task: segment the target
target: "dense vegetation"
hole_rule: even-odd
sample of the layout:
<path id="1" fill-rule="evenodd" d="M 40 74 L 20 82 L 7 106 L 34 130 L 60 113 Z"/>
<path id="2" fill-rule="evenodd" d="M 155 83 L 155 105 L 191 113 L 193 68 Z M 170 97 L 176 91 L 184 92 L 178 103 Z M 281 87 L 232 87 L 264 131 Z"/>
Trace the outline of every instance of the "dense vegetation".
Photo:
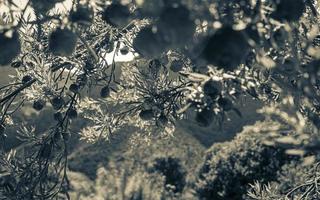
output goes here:
<path id="1" fill-rule="evenodd" d="M 119 199 L 123 200 L 164 199 L 319 199 L 319 182 L 320 114 L 320 51 L 319 2 L 312 0 L 242 0 L 236 1 L 214 0 L 43 0 L 25 0 L 20 2 L 12 0 L 1 0 L 0 5 L 0 61 L 1 77 L 0 84 L 0 199 Z"/>

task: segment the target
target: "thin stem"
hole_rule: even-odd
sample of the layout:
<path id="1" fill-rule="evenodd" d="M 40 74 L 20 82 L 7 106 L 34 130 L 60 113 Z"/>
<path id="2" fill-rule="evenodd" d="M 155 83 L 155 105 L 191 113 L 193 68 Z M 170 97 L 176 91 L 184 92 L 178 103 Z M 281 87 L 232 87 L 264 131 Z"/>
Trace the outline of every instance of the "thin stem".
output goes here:
<path id="1" fill-rule="evenodd" d="M 7 101 L 13 97 L 18 94 L 25 89 L 29 87 L 34 83 L 36 82 L 36 79 L 33 79 L 17 89 L 10 94 L 6 96 L 2 99 L 0 100 L 0 104 L 2 104 Z"/>

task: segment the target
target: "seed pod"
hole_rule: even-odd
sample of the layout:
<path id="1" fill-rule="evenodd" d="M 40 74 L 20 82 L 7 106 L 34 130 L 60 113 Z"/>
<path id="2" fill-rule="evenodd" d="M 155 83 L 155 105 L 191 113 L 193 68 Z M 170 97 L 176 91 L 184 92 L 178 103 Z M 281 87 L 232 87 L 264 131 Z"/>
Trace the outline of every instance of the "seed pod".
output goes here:
<path id="1" fill-rule="evenodd" d="M 63 106 L 65 102 L 64 101 L 62 97 L 58 96 L 55 97 L 51 99 L 51 103 L 54 109 L 57 110 L 61 109 Z"/>
<path id="2" fill-rule="evenodd" d="M 220 97 L 218 101 L 219 106 L 225 111 L 229 111 L 233 108 L 233 104 L 232 101 L 227 98 L 223 97 Z"/>
<path id="3" fill-rule="evenodd" d="M 69 90 L 74 93 L 78 93 L 80 89 L 80 86 L 78 84 L 74 83 L 69 86 Z"/>
<path id="4" fill-rule="evenodd" d="M 94 15 L 94 11 L 93 10 L 90 6 L 86 5 L 77 5 L 79 6 L 75 9 L 77 10 L 72 11 L 70 15 L 70 20 L 75 23 L 77 23 L 83 25 L 90 25 L 92 23 Z"/>
<path id="5" fill-rule="evenodd" d="M 207 81 L 203 86 L 203 92 L 207 95 L 213 99 L 217 98 L 220 95 L 221 91 L 221 87 L 222 87 L 220 82 L 218 81 L 216 81 L 211 79 Z"/>
<path id="6" fill-rule="evenodd" d="M 70 108 L 67 112 L 67 116 L 71 119 L 73 119 L 77 118 L 78 114 L 76 109 L 74 108 Z"/>
<path id="7" fill-rule="evenodd" d="M 133 46 L 136 51 L 144 56 L 144 57 L 149 58 L 155 58 L 160 56 L 166 49 L 166 45 L 162 38 L 157 31 L 154 31 L 151 26 L 149 26 L 141 29 L 140 31 L 134 39 L 133 42 Z"/>
<path id="8" fill-rule="evenodd" d="M 196 29 L 195 23 L 191 18 L 189 9 L 182 5 L 177 5 L 179 6 L 168 6 L 162 10 L 159 19 L 156 24 L 156 26 L 159 31 L 161 35 L 170 46 L 170 47 L 175 48 L 183 47 L 185 46 L 187 41 L 191 41 L 195 32 L 195 27 Z"/>
<path id="9" fill-rule="evenodd" d="M 281 20 L 280 21 L 284 20 L 290 22 L 294 21 L 298 21 L 303 14 L 305 8 L 305 4 L 307 4 L 302 0 L 293 0 L 295 1 L 289 0 L 277 0 L 276 3 L 276 7 L 275 11 L 271 14 L 271 17 L 277 20 Z"/>
<path id="10" fill-rule="evenodd" d="M 181 60 L 173 60 L 171 63 L 170 68 L 172 71 L 176 73 L 182 70 L 184 66 L 184 62 Z"/>
<path id="11" fill-rule="evenodd" d="M 141 1 L 137 1 L 137 3 L 138 9 L 142 17 L 156 17 L 160 15 L 165 5 L 164 1 L 162 0 L 145 0 Z"/>
<path id="12" fill-rule="evenodd" d="M 63 120 L 63 116 L 61 112 L 56 112 L 57 113 L 54 113 L 53 117 L 55 118 L 53 119 L 59 122 L 61 122 Z"/>
<path id="13" fill-rule="evenodd" d="M 230 27 L 224 27 L 219 29 L 216 33 L 209 38 L 202 52 L 202 56 L 207 62 L 227 71 L 232 71 L 237 68 L 237 66 L 243 62 L 245 57 L 249 51 L 249 47 L 247 39 L 244 37 L 243 32 L 234 30 Z"/>
<path id="14" fill-rule="evenodd" d="M 5 31 L 5 32 L 0 33 L 0 66 L 2 66 L 9 65 L 12 61 L 15 58 L 20 54 L 21 50 L 21 45 L 19 37 L 18 32 L 14 31 L 13 32 L 10 36 L 9 31 Z"/>
<path id="15" fill-rule="evenodd" d="M 42 110 L 44 107 L 46 102 L 44 100 L 40 99 L 36 100 L 33 102 L 33 108 L 38 111 Z"/>
<path id="16" fill-rule="evenodd" d="M 107 86 L 103 87 L 100 91 L 100 95 L 103 99 L 104 98 L 108 97 L 110 93 L 110 89 L 109 86 Z"/>
<path id="17" fill-rule="evenodd" d="M 24 84 L 25 84 L 32 80 L 32 77 L 29 75 L 25 75 L 24 77 L 23 75 L 22 82 Z"/>
<path id="18" fill-rule="evenodd" d="M 129 48 L 126 46 L 120 49 L 120 53 L 123 55 L 127 55 L 129 52 Z"/>
<path id="19" fill-rule="evenodd" d="M 77 40 L 77 36 L 70 30 L 65 28 L 65 29 L 58 28 L 52 32 L 49 37 L 49 49 L 52 53 L 53 55 L 60 56 L 70 56 L 74 51 L 76 46 Z"/>
<path id="20" fill-rule="evenodd" d="M 102 18 L 104 21 L 113 26 L 121 28 L 125 26 L 129 23 L 130 19 L 130 11 L 128 7 L 117 3 L 114 3 L 110 5 L 103 11 Z"/>
<path id="21" fill-rule="evenodd" d="M 35 11 L 44 14 L 54 7 L 56 4 L 57 3 L 64 1 L 62 0 L 40 0 L 42 1 L 36 0 L 31 0 L 31 4 Z"/>
<path id="22" fill-rule="evenodd" d="M 14 61 L 16 62 L 12 62 L 11 65 L 12 68 L 19 68 L 24 65 L 23 64 L 21 61 Z"/>
<path id="23" fill-rule="evenodd" d="M 154 116 L 154 114 L 152 110 L 151 109 L 149 110 L 143 110 L 139 113 L 139 117 L 143 120 L 147 121 L 152 119 Z"/>

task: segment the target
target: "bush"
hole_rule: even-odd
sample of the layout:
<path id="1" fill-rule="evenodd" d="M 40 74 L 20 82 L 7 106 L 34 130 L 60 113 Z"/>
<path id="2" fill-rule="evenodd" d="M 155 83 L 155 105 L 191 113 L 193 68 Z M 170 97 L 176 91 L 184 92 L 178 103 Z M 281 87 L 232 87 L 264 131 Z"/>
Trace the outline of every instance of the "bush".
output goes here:
<path id="1" fill-rule="evenodd" d="M 243 199 L 243 196 L 246 192 L 248 184 L 252 184 L 255 180 L 262 182 L 275 181 L 277 172 L 287 161 L 289 157 L 285 154 L 283 150 L 270 146 L 264 145 L 262 141 L 264 135 L 265 129 L 274 126 L 274 123 L 263 123 L 259 122 L 254 125 L 245 129 L 245 130 L 238 134 L 234 140 L 229 142 L 215 144 L 207 151 L 207 155 L 203 164 L 200 169 L 197 182 L 196 183 L 196 189 L 201 200 L 202 199 Z M 255 130 L 261 131 L 260 135 Z"/>
<path id="2" fill-rule="evenodd" d="M 319 199 L 318 188 L 314 185 L 319 183 L 313 181 L 318 179 L 318 173 L 314 170 L 318 170 L 318 164 L 314 164 L 310 165 L 303 162 L 293 161 L 283 165 L 281 170 L 277 173 L 277 181 L 264 184 L 257 181 L 253 184 L 250 184 L 250 188 L 247 194 L 246 199 L 255 200 L 261 200 L 259 199 L 268 200 L 275 200 L 282 199 L 280 200 L 291 199 L 296 199 L 297 196 L 299 200 L 300 199 Z"/>
<path id="3" fill-rule="evenodd" d="M 150 174 L 141 169 L 135 169 L 134 172 L 130 169 L 125 166 L 119 166 L 115 163 L 111 163 L 108 168 L 101 167 L 97 169 L 97 177 L 92 183 L 88 180 L 82 182 L 78 177 L 73 176 L 71 180 L 71 185 L 73 186 L 73 190 L 74 191 L 70 192 L 71 199 L 77 199 L 75 198 L 86 200 L 97 199 L 119 200 L 117 199 L 132 200 L 136 200 L 153 199 L 155 200 L 168 199 L 168 196 L 165 192 L 163 185 L 164 181 L 162 177 L 158 174 Z M 80 187 L 86 183 L 87 187 Z"/>
<path id="4" fill-rule="evenodd" d="M 163 157 L 161 158 L 156 158 L 154 161 L 153 165 L 150 169 L 151 172 L 157 172 L 161 174 L 165 177 L 165 185 L 168 186 L 173 186 L 173 187 L 172 191 L 176 193 L 178 192 L 182 192 L 186 183 L 186 172 L 181 164 L 179 159 L 178 158 L 168 157 Z"/>
<path id="5" fill-rule="evenodd" d="M 313 173 L 313 165 L 309 166 L 304 165 L 300 162 L 296 162 L 292 161 L 282 166 L 281 170 L 279 171 L 277 175 L 277 179 L 279 191 L 283 194 L 284 194 L 289 191 L 298 186 L 303 184 L 308 180 L 312 179 Z"/>

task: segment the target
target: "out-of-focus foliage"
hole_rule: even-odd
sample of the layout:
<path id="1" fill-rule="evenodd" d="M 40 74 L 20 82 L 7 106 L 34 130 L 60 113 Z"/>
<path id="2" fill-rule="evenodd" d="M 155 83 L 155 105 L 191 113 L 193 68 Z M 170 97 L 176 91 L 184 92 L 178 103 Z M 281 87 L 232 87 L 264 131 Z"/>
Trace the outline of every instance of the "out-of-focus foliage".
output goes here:
<path id="1" fill-rule="evenodd" d="M 166 180 L 171 178 L 160 172 L 153 172 L 143 167 L 136 167 L 132 170 L 129 166 L 110 162 L 107 168 L 101 167 L 97 169 L 97 178 L 93 181 L 89 180 L 77 173 L 71 173 L 71 190 L 70 194 L 74 199 L 77 195 L 81 199 L 106 199 L 115 200 L 120 198 L 123 199 L 133 199 L 137 200 L 146 199 L 153 199 L 157 200 L 166 199 L 177 199 L 184 198 L 180 195 L 182 191 L 175 191 L 180 188 L 180 185 L 174 186 L 175 183 Z M 172 171 L 170 170 L 177 171 L 171 166 L 163 166 L 161 170 Z M 177 184 L 183 183 L 181 182 Z M 86 184 L 86 186 L 82 185 Z"/>
<path id="2" fill-rule="evenodd" d="M 199 129 L 215 126 L 221 129 L 231 114 L 235 114 L 240 118 L 246 110 L 241 111 L 237 108 L 243 97 L 249 96 L 265 106 L 259 112 L 269 120 L 276 122 L 246 130 L 229 143 L 216 144 L 210 149 L 197 184 L 199 195 L 205 198 L 242 198 L 249 184 L 254 184 L 255 191 L 264 194 L 274 190 L 272 185 L 262 185 L 270 181 L 285 163 L 287 157 L 302 157 L 303 165 L 310 166 L 316 164 L 319 151 L 320 106 L 319 77 L 320 49 L 319 2 L 311 0 L 247 0 L 231 1 L 217 0 L 213 1 L 185 0 L 132 0 L 96 1 L 82 0 L 67 2 L 60 0 L 49 0 L 45 1 L 27 0 L 20 5 L 11 0 L 2 0 L 0 4 L 0 69 L 12 69 L 9 81 L 0 86 L 0 158 L 1 198 L 51 199 L 61 195 L 69 199 L 68 159 L 75 138 L 91 143 L 107 141 L 128 127 L 132 128 L 128 139 L 133 146 L 139 146 L 139 142 L 150 145 L 156 140 L 172 138 L 179 122 L 193 117 Z M 35 117 L 50 115 L 50 123 L 39 128 L 28 122 L 21 123 L 16 116 L 26 106 L 31 106 Z M 110 193 L 131 198 L 130 194 L 118 190 L 127 191 L 126 187 L 109 187 Z M 318 186 L 317 182 L 306 184 L 307 193 L 315 193 Z M 115 169 L 119 177 L 100 176 L 116 181 L 121 177 L 127 177 L 121 169 Z M 131 57 L 127 62 L 117 61 L 119 54 Z M 138 188 L 150 188 L 155 185 L 142 181 Z M 16 145 L 6 146 L 9 137 L 17 139 Z M 280 191 L 293 186 L 284 184 L 279 186 Z M 128 182 L 137 180 L 136 174 L 131 174 Z M 8 135 L 8 129 L 15 129 L 16 135 Z M 142 171 L 137 174 L 152 179 Z M 181 193 L 183 183 L 175 188 Z M 74 133 L 72 126 L 78 126 Z M 254 183 L 255 179 L 262 183 Z"/>
<path id="3" fill-rule="evenodd" d="M 185 178 L 186 174 L 184 167 L 181 164 L 179 159 L 171 157 L 166 157 L 162 158 L 156 158 L 150 169 L 151 172 L 155 172 L 159 173 L 165 177 L 165 184 L 174 192 L 181 192 L 185 186 L 186 182 Z"/>

